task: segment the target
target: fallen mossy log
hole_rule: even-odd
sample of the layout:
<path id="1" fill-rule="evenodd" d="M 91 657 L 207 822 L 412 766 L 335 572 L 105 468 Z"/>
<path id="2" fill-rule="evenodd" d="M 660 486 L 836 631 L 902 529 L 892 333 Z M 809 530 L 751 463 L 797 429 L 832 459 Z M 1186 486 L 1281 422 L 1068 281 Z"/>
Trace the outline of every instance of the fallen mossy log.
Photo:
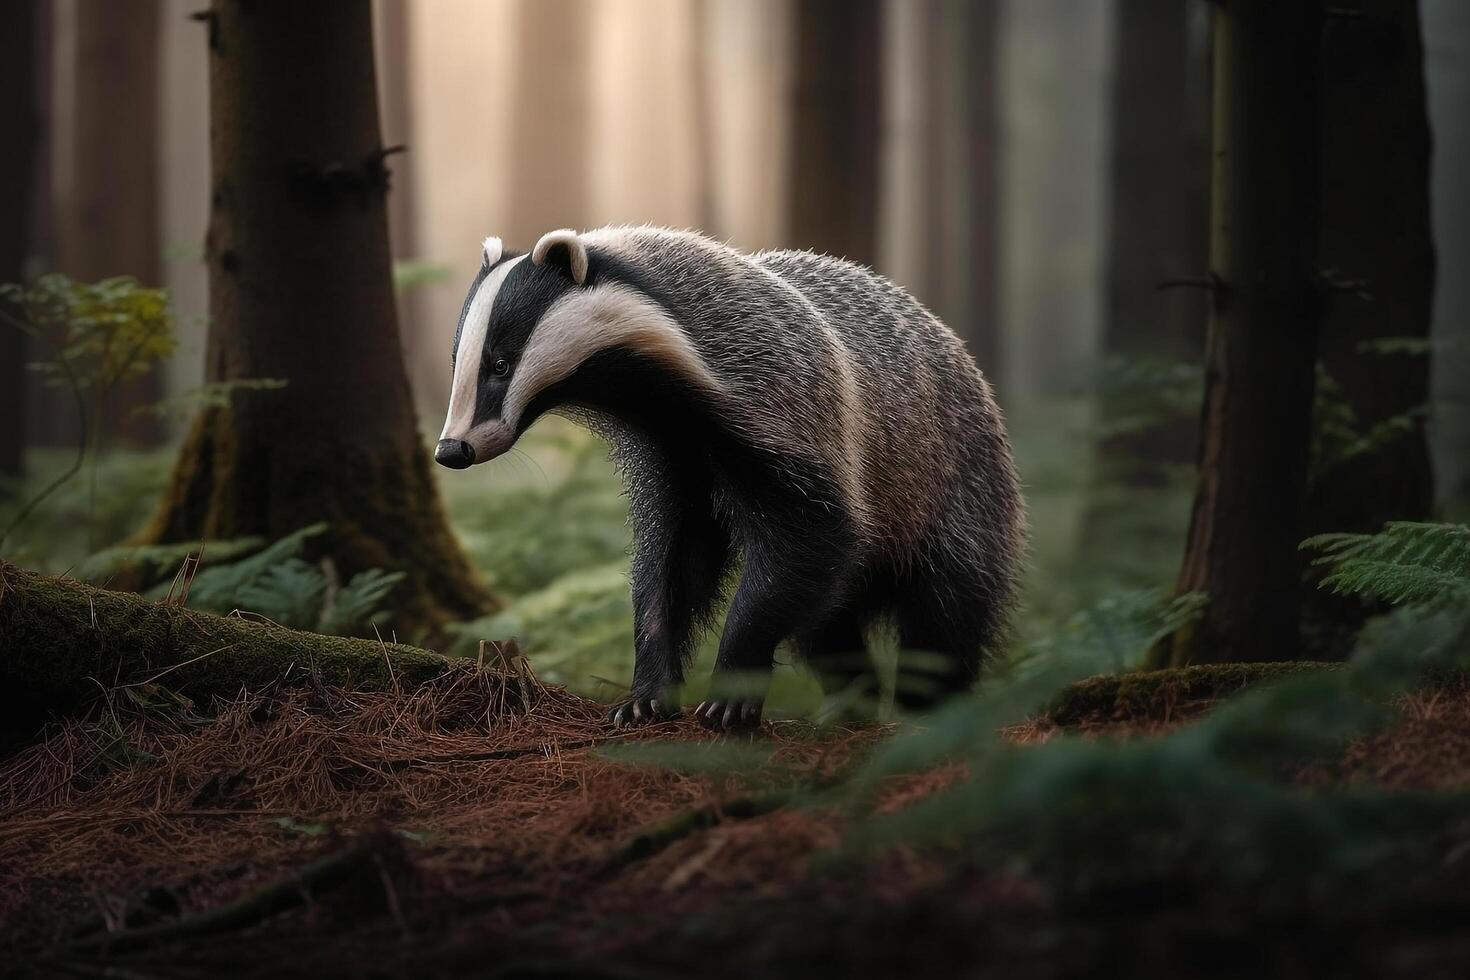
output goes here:
<path id="1" fill-rule="evenodd" d="M 1045 715 L 1056 725 L 1067 726 L 1089 721 L 1130 720 L 1169 720 L 1189 706 L 1211 703 L 1255 684 L 1308 671 L 1339 669 L 1343 664 L 1323 662 L 1294 661 L 1286 662 L 1207 664 L 1097 676 L 1071 685 L 1060 694 Z"/>
<path id="2" fill-rule="evenodd" d="M 96 700 L 104 691 L 156 682 L 199 703 L 235 696 L 242 689 L 259 690 L 274 683 L 315 679 L 327 685 L 372 689 L 413 686 L 439 676 L 454 662 L 436 653 L 401 644 L 307 633 L 237 616 L 219 616 L 40 574 L 0 561 L 0 743 L 28 736 L 50 715 L 69 713 Z"/>

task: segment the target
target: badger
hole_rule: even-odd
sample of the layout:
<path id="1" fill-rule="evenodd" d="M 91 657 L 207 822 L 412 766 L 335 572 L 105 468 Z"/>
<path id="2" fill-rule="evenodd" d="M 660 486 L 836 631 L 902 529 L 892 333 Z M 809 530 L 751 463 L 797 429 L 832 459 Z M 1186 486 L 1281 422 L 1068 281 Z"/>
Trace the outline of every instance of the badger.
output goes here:
<path id="1" fill-rule="evenodd" d="M 746 254 L 696 232 L 650 227 L 608 227 L 586 232 L 552 230 L 523 255 L 488 237 L 454 332 L 451 397 L 435 460 L 458 470 L 505 454 L 534 421 L 549 411 L 570 416 L 606 437 L 625 483 L 634 543 L 630 580 L 635 622 L 635 662 L 630 694 L 608 712 L 614 728 L 677 714 L 677 692 L 698 636 L 708 627 L 738 567 L 707 698 L 694 711 L 701 723 L 721 730 L 758 725 L 777 646 L 788 639 L 831 694 L 879 689 L 865 637 L 880 619 L 897 628 L 902 676 L 896 698 L 906 708 L 923 708 L 970 685 L 1004 631 L 1024 546 L 1023 504 L 1002 417 L 988 384 L 955 334 L 908 293 L 864 266 L 807 251 L 779 250 Z"/>

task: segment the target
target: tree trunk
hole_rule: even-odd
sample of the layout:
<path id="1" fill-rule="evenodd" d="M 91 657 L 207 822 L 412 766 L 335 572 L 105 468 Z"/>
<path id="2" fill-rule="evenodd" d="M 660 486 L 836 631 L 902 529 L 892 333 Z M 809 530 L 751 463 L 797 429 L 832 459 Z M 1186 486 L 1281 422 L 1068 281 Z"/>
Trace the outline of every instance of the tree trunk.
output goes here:
<path id="1" fill-rule="evenodd" d="M 1325 307 L 1320 349 L 1321 362 L 1352 410 L 1358 431 L 1367 431 L 1389 419 L 1419 412 L 1410 429 L 1373 451 L 1316 467 L 1305 510 L 1305 533 L 1376 531 L 1389 520 L 1428 520 L 1434 508 L 1434 483 L 1424 414 L 1429 400 L 1430 358 L 1422 354 L 1385 354 L 1363 349 L 1373 341 L 1400 337 L 1429 339 L 1435 275 L 1429 187 L 1431 145 L 1418 0 L 1364 0 L 1361 17 L 1331 19 L 1326 26 L 1323 42 L 1320 266 L 1345 280 L 1361 280 L 1367 300 L 1352 291 L 1333 294 Z M 1361 603 L 1312 588 L 1305 594 L 1304 634 L 1315 656 L 1345 656 L 1365 611 Z"/>
<path id="2" fill-rule="evenodd" d="M 1161 642 L 1150 654 L 1153 665 L 1294 659 L 1298 650 L 1300 505 L 1306 482 L 1316 345 L 1321 303 L 1313 265 L 1317 241 L 1317 97 L 1320 14 L 1315 3 L 1281 3 L 1276 0 L 1232 0 L 1213 9 L 1213 142 L 1211 268 L 1216 280 L 1206 348 L 1206 386 L 1200 441 L 1200 474 L 1177 592 L 1205 592 L 1210 603 L 1197 624 Z"/>
<path id="3" fill-rule="evenodd" d="M 36 163 L 41 133 L 38 112 L 39 66 L 39 0 L 20 0 L 10 8 L 5 31 L 0 36 L 0 133 L 7 134 L 5 152 L 0 153 L 0 262 L 0 282 L 21 282 L 25 278 L 27 261 L 31 253 L 33 208 L 39 196 Z M 22 476 L 26 437 L 27 335 L 12 323 L 0 321 L 0 481 Z M 17 312 L 0 303 L 0 314 L 15 316 Z M 7 493 L 5 484 L 0 482 L 0 497 Z"/>
<path id="4" fill-rule="evenodd" d="M 403 571 L 409 576 L 394 594 L 396 631 L 407 637 L 486 612 L 492 604 L 451 534 L 428 468 L 403 367 L 391 281 L 385 201 L 389 178 L 379 137 L 369 0 L 317 0 L 313 2 L 216 0 L 209 11 L 212 187 L 212 218 L 207 246 L 211 320 L 206 369 L 210 381 L 273 378 L 288 382 L 282 390 L 236 392 L 231 409 L 207 409 L 194 422 L 159 510 L 140 536 L 143 541 L 172 542 L 254 535 L 276 538 L 317 520 L 331 524 L 326 547 L 346 576 L 371 566 Z"/>
<path id="5" fill-rule="evenodd" d="M 58 233 L 57 269 L 73 278 L 88 282 L 128 274 L 148 286 L 162 282 L 158 184 L 159 106 L 159 4 L 152 0 L 83 0 L 77 5 L 71 152 L 71 183 L 63 198 Z M 163 436 L 163 424 L 153 415 L 135 413 L 132 409 L 158 402 L 163 390 L 161 370 L 120 383 L 111 393 L 100 419 L 92 420 L 106 436 L 135 446 L 156 445 Z"/>
<path id="6" fill-rule="evenodd" d="M 927 170 L 924 193 L 925 213 L 920 244 L 927 246 L 922 261 L 930 270 L 922 289 L 928 303 L 962 339 L 992 382 L 1000 373 L 1000 337 L 996 320 L 997 234 L 1000 223 L 997 205 L 997 149 L 996 54 L 998 3 L 994 0 L 935 0 L 928 5 L 924 40 L 932 60 L 920 69 L 927 77 L 928 120 L 924 130 Z"/>
<path id="7" fill-rule="evenodd" d="M 1452 271 L 1470 266 L 1470 187 L 1463 177 L 1470 168 L 1470 85 L 1470 7 L 1461 0 L 1423 0 L 1423 33 L 1429 48 L 1426 66 L 1433 140 L 1432 188 L 1434 239 L 1441 267 Z M 1436 344 L 1432 364 L 1433 417 L 1431 433 L 1439 502 L 1445 519 L 1470 522 L 1470 277 L 1450 273 L 1435 284 L 1433 338 Z"/>
<path id="8" fill-rule="evenodd" d="M 881 77 L 880 0 L 798 0 L 796 7 L 796 72 L 792 136 L 794 173 L 791 183 L 791 236 L 793 244 L 872 265 L 877 254 L 878 172 Z"/>
<path id="9" fill-rule="evenodd" d="M 1180 0 L 1130 0 L 1115 6 L 1117 44 L 1111 108 L 1110 212 L 1102 344 L 1105 357 L 1200 363 L 1208 308 L 1206 296 L 1197 290 L 1157 288 L 1162 281 L 1203 274 L 1207 264 L 1209 146 L 1199 121 L 1208 117 L 1206 65 L 1190 42 L 1193 3 Z M 1190 463 L 1195 457 L 1196 421 L 1182 417 L 1107 438 L 1101 446 L 1101 470 L 1130 486 L 1155 486 L 1165 481 L 1167 466 Z M 1104 394 L 1100 407 L 1103 423 L 1117 423 L 1131 408 Z"/>

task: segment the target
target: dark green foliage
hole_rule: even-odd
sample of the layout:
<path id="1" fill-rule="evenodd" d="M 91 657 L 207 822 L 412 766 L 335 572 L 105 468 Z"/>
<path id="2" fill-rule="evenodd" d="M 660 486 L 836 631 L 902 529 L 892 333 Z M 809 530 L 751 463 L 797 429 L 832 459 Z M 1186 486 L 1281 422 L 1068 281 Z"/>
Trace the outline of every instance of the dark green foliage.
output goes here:
<path id="1" fill-rule="evenodd" d="M 1036 662 L 1063 659 L 1085 673 L 1114 673 L 1135 668 L 1150 645 L 1160 638 L 1186 626 L 1200 615 L 1207 601 L 1204 596 L 1192 593 L 1171 599 L 1160 589 L 1141 589 L 1110 594 L 1065 619 L 1060 628 L 1030 643 L 1015 655 L 1015 661 L 1021 670 Z"/>
<path id="2" fill-rule="evenodd" d="M 70 580 L 49 578 L 0 562 L 0 738 L 30 734 L 47 713 L 64 713 L 96 699 L 101 688 L 141 687 L 163 679 L 171 689 L 203 705 L 213 698 L 233 698 L 242 689 L 258 691 L 287 680 L 381 689 L 395 684 L 407 688 L 442 674 L 451 662 L 430 652 L 398 644 L 304 633 L 234 616 L 216 616 L 130 594 L 99 589 Z"/>
<path id="3" fill-rule="evenodd" d="M 1140 432 L 1196 414 L 1202 397 L 1202 381 L 1199 366 L 1190 362 L 1148 357 L 1118 356 L 1106 358 L 1098 375 L 1096 393 L 1108 405 L 1107 420 L 1099 425 L 1097 435 L 1103 439 Z"/>
<path id="4" fill-rule="evenodd" d="M 1392 604 L 1446 604 L 1462 602 L 1470 596 L 1470 525 L 1392 522 L 1377 534 L 1324 534 L 1305 540 L 1302 548 L 1320 553 L 1312 565 L 1331 569 L 1322 581 L 1322 587 L 1374 601 Z"/>
<path id="5" fill-rule="evenodd" d="M 444 483 L 465 547 L 496 593 L 520 597 L 543 589 L 567 573 L 584 572 L 627 558 L 631 545 L 626 502 L 621 495 L 621 484 L 608 461 L 606 444 L 558 419 L 537 426 L 524 442 L 524 450 L 488 467 L 488 481 L 462 480 Z"/>
<path id="6" fill-rule="evenodd" d="M 1462 609 L 1434 614 L 1404 612 L 1374 625 L 1351 663 L 1341 669 L 1297 673 L 1230 698 L 1203 721 L 1161 737 L 1119 740 L 1057 735 L 1041 745 L 1019 747 L 1004 739 L 998 728 L 1017 715 L 1011 706 L 1038 703 L 1034 680 L 993 685 L 974 703 L 956 705 L 934 718 L 932 724 L 885 745 L 856 777 L 854 787 L 873 787 L 878 776 L 962 760 L 968 775 L 953 787 L 893 813 L 868 813 L 866 791 L 850 796 L 859 819 L 851 841 L 863 850 L 900 843 L 938 842 L 982 863 L 1021 864 L 1051 881 L 1060 894 L 1090 894 L 1149 883 L 1233 889 L 1296 897 L 1333 879 L 1341 883 L 1382 861 L 1433 844 L 1466 810 L 1464 794 L 1421 794 L 1352 787 L 1315 788 L 1295 783 L 1290 774 L 1303 764 L 1338 753 L 1349 738 L 1373 731 L 1390 717 L 1389 699 L 1428 676 L 1470 667 L 1470 613 Z"/>
<path id="7" fill-rule="evenodd" d="M 1427 404 L 1387 417 L 1370 426 L 1364 426 L 1339 383 L 1319 364 L 1317 368 L 1314 392 L 1313 424 L 1309 466 L 1310 482 L 1315 483 L 1328 478 L 1335 468 L 1351 460 L 1376 453 L 1393 442 L 1410 436 L 1419 430 L 1428 411 Z M 1405 344 L 1413 338 L 1387 338 L 1369 349 L 1379 354 L 1406 350 Z"/>
<path id="8" fill-rule="evenodd" d="M 166 486 L 172 454 L 165 451 L 135 452 L 105 451 L 95 456 L 87 479 L 63 479 L 77 456 L 76 449 L 32 449 L 28 454 L 27 476 L 14 495 L 16 500 L 40 502 L 23 522 L 15 525 L 0 550 L 7 559 L 36 568 L 56 572 L 79 569 L 100 546 L 125 539 L 146 519 L 159 492 Z M 13 525 L 20 512 L 21 505 L 0 506 L 0 527 Z M 48 486 L 54 489 L 42 496 Z"/>
<path id="9" fill-rule="evenodd" d="M 109 390 L 120 381 L 145 374 L 172 353 L 176 345 L 165 290 L 144 287 L 130 277 L 116 277 L 91 284 L 74 281 L 61 274 L 46 274 L 30 285 L 0 284 L 0 295 L 22 309 L 29 324 L 56 347 L 56 358 L 33 365 L 53 384 L 73 384 L 81 388 Z"/>
<path id="10" fill-rule="evenodd" d="M 182 599 L 189 608 L 224 614 L 237 610 L 248 611 L 283 626 L 329 634 L 348 635 L 369 632 L 374 624 L 387 618 L 380 610 L 394 586 L 405 577 L 402 573 L 370 569 L 357 574 L 345 584 L 337 584 L 335 567 L 327 558 L 314 565 L 300 557 L 311 539 L 327 532 L 327 524 L 319 523 L 301 529 L 242 559 L 216 561 L 186 582 L 167 581 L 148 592 L 153 599 L 173 595 Z M 229 556 L 238 553 L 244 542 L 223 542 L 220 550 Z"/>
<path id="11" fill-rule="evenodd" d="M 77 579 L 103 585 L 114 575 L 125 570 L 137 575 L 143 582 L 158 582 L 170 578 L 192 557 L 201 557 L 213 562 L 227 562 L 258 551 L 266 544 L 262 538 L 248 537 L 228 541 L 210 542 L 205 549 L 198 543 L 110 547 L 89 556 L 71 571 Z"/>

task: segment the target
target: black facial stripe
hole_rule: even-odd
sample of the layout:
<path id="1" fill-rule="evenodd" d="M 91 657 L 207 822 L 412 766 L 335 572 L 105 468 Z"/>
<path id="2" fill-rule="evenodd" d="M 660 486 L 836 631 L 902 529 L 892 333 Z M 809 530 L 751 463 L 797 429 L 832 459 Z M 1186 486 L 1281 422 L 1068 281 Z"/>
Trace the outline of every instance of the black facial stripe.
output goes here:
<path id="1" fill-rule="evenodd" d="M 457 324 L 453 339 L 451 353 L 451 364 L 455 363 L 465 321 L 471 304 L 482 283 L 491 271 L 482 264 L 475 277 L 466 295 Z"/>
<path id="2" fill-rule="evenodd" d="M 575 288 L 575 284 L 558 270 L 527 261 L 520 263 L 509 273 L 497 292 L 490 314 L 485 346 L 481 357 L 476 403 L 472 424 L 476 425 L 500 415 L 505 395 L 508 390 L 520 358 L 536 326 L 555 302 L 568 291 Z M 492 368 L 499 359 L 509 362 L 510 370 L 503 375 L 497 375 Z"/>
<path id="3" fill-rule="evenodd" d="M 679 308 L 670 295 L 658 288 L 657 284 L 640 269 L 620 257 L 594 249 L 589 249 L 589 269 L 587 283 L 589 287 L 606 283 L 616 283 L 628 286 L 642 293 L 667 311 L 677 320 L 681 319 Z"/>
<path id="4" fill-rule="evenodd" d="M 454 336 L 451 355 L 452 365 L 457 359 L 457 354 L 467 313 L 483 281 L 497 268 L 511 259 L 518 257 L 521 253 L 506 250 L 497 261 L 488 267 L 481 265 L 466 295 Z"/>

